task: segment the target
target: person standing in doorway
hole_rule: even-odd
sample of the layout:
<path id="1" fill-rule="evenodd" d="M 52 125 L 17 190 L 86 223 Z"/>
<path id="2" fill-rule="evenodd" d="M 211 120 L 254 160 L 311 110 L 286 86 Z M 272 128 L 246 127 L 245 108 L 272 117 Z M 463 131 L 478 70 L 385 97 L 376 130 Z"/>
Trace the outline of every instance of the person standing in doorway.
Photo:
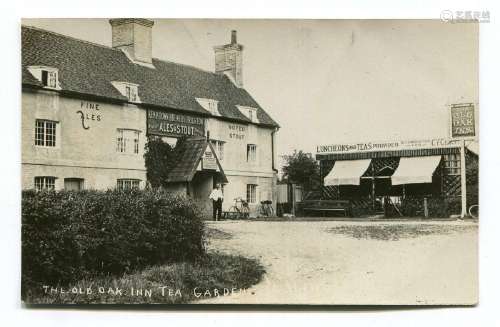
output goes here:
<path id="1" fill-rule="evenodd" d="M 220 184 L 216 184 L 215 188 L 212 191 L 209 197 L 212 200 L 213 204 L 213 220 L 216 221 L 221 219 L 223 197 L 223 195 Z"/>

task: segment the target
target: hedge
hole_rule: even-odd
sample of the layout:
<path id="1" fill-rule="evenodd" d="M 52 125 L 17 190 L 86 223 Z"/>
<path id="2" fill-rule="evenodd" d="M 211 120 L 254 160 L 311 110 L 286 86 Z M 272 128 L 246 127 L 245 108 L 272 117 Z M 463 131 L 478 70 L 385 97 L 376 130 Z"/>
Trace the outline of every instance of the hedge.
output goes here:
<path id="1" fill-rule="evenodd" d="M 60 191 L 22 191 L 22 270 L 23 288 L 34 283 L 44 283 L 52 285 L 68 283 L 88 276 L 114 274 L 126 272 L 158 263 L 193 260 L 205 254 L 203 237 L 204 224 L 197 208 L 192 201 L 184 197 L 170 195 L 164 191 L 158 190 L 100 191 L 91 190 L 82 192 Z"/>

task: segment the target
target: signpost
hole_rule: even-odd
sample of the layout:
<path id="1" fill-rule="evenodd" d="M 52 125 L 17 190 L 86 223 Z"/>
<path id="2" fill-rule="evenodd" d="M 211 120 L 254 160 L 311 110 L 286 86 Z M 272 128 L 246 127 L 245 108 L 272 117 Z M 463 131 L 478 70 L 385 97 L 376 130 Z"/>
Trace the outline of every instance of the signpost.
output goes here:
<path id="1" fill-rule="evenodd" d="M 451 105 L 450 111 L 451 113 L 451 138 L 461 139 L 460 161 L 461 173 L 461 218 L 465 217 L 467 213 L 467 203 L 466 180 L 465 144 L 465 138 L 475 136 L 475 118 L 474 103 L 466 103 L 464 104 L 457 104 Z"/>

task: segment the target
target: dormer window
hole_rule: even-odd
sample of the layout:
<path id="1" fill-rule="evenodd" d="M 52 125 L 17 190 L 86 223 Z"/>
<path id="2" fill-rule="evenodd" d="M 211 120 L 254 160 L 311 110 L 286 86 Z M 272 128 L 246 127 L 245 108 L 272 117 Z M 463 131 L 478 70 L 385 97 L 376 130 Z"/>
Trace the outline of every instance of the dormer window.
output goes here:
<path id="1" fill-rule="evenodd" d="M 218 110 L 218 101 L 213 99 L 201 98 L 196 98 L 196 100 L 205 110 L 209 111 L 212 115 L 217 116 L 221 116 L 221 115 Z"/>
<path id="2" fill-rule="evenodd" d="M 28 70 L 34 77 L 40 81 L 45 88 L 55 89 L 59 90 L 60 89 L 58 78 L 58 69 L 53 67 L 41 66 L 29 66 Z"/>
<path id="3" fill-rule="evenodd" d="M 113 81 L 112 84 L 121 94 L 127 98 L 129 102 L 139 103 L 140 99 L 138 93 L 138 89 L 139 85 L 137 84 L 126 82 L 121 82 Z"/>
<path id="4" fill-rule="evenodd" d="M 242 106 L 237 106 L 241 113 L 245 115 L 250 121 L 255 123 L 259 123 L 259 121 L 257 117 L 257 109 L 252 107 Z"/>

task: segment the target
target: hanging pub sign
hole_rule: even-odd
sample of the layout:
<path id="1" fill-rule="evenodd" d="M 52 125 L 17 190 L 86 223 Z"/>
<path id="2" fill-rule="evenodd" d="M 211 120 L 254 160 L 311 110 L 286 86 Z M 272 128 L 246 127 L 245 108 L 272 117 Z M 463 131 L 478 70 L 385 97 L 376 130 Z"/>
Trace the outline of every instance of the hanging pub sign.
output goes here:
<path id="1" fill-rule="evenodd" d="M 207 146 L 203 155 L 202 160 L 202 169 L 205 170 L 218 170 L 218 167 L 216 158 L 213 152 L 209 146 Z"/>
<path id="2" fill-rule="evenodd" d="M 451 106 L 451 135 L 453 138 L 460 137 L 468 137 L 475 136 L 475 119 L 474 104 L 471 103 L 467 104 L 459 104 Z"/>
<path id="3" fill-rule="evenodd" d="M 205 136 L 205 119 L 199 117 L 183 114 L 174 113 L 155 110 L 148 109 L 147 124 L 148 134 L 154 135 L 175 137 L 188 136 Z"/>

